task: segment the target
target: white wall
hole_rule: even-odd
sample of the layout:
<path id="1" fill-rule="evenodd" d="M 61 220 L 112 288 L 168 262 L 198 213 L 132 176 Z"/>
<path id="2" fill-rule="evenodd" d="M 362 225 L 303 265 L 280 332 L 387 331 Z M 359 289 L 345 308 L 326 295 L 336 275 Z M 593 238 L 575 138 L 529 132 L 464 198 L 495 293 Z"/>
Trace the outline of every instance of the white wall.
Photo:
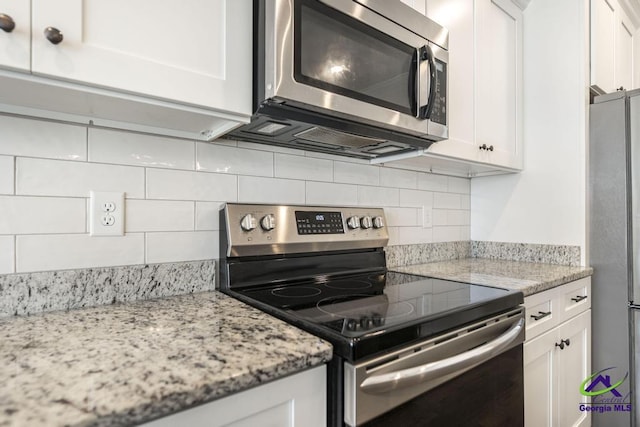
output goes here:
<path id="1" fill-rule="evenodd" d="M 587 110 L 588 100 L 588 2 L 583 0 L 533 0 L 524 13 L 524 170 L 521 174 L 473 179 L 471 187 L 471 240 L 577 245 L 581 247 L 582 263 L 585 263 L 586 226 L 585 222 Z"/>
<path id="2" fill-rule="evenodd" d="M 218 258 L 218 209 L 224 201 L 269 203 L 378 206 L 385 208 L 391 245 L 469 240 L 470 183 L 468 179 L 448 177 L 365 164 L 365 162 L 267 146 L 223 141 L 213 144 L 98 129 L 51 122 L 0 116 L 0 273 L 6 273 L 186 261 Z M 122 237 L 90 237 L 86 220 L 89 190 L 126 192 L 126 235 Z M 422 228 L 422 206 L 433 207 L 433 227 Z"/>

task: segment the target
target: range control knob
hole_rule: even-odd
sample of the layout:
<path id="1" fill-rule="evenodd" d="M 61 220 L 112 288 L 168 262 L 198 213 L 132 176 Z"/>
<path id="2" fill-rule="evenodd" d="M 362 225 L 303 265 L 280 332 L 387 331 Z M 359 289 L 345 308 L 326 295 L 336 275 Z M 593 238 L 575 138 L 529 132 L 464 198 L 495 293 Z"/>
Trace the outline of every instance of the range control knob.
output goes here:
<path id="1" fill-rule="evenodd" d="M 273 214 L 268 214 L 261 219 L 260 224 L 263 230 L 268 231 L 272 231 L 275 227 L 275 218 Z"/>
<path id="2" fill-rule="evenodd" d="M 363 229 L 370 229 L 373 225 L 372 218 L 368 215 L 361 218 L 361 225 Z"/>
<path id="3" fill-rule="evenodd" d="M 383 219 L 381 216 L 377 216 L 373 218 L 373 227 L 377 229 L 382 228 L 385 226 Z"/>
<path id="4" fill-rule="evenodd" d="M 358 217 L 356 216 L 352 216 L 347 219 L 347 225 L 349 229 L 356 229 L 360 228 L 360 221 Z"/>
<path id="5" fill-rule="evenodd" d="M 240 223 L 242 230 L 247 231 L 251 231 L 256 228 L 256 218 L 251 214 L 247 214 L 242 218 Z"/>

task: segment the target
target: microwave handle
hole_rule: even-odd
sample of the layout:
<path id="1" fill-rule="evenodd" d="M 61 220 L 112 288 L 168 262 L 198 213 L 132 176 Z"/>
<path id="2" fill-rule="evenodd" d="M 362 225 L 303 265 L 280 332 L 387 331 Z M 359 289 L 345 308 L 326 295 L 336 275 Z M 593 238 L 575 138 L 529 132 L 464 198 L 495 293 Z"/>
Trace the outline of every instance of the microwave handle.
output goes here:
<path id="1" fill-rule="evenodd" d="M 429 45 L 425 45 L 418 50 L 418 65 L 419 71 L 416 76 L 419 80 L 418 87 L 418 101 L 417 118 L 422 119 L 429 119 L 433 108 L 436 92 L 436 66 L 433 51 Z M 424 68 L 425 61 L 428 62 L 429 69 L 428 74 Z M 428 86 L 426 84 L 428 80 Z"/>

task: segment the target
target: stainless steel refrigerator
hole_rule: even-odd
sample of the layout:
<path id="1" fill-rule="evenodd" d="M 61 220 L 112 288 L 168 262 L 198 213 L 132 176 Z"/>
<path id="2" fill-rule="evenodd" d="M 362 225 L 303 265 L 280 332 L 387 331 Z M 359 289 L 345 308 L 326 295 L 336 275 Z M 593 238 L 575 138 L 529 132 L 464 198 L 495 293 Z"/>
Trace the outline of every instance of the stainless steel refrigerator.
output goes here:
<path id="1" fill-rule="evenodd" d="M 592 411 L 593 426 L 640 426 L 640 404 L 638 399 L 640 387 L 640 258 L 640 90 L 613 93 L 597 97 L 590 107 L 589 136 L 588 250 L 589 263 L 594 269 L 592 281 L 592 372 L 595 376 L 590 381 L 600 380 L 601 384 L 594 384 L 594 389 L 605 390 L 610 386 L 615 387 L 591 399 L 608 411 Z M 612 403 L 607 406 L 607 398 Z"/>

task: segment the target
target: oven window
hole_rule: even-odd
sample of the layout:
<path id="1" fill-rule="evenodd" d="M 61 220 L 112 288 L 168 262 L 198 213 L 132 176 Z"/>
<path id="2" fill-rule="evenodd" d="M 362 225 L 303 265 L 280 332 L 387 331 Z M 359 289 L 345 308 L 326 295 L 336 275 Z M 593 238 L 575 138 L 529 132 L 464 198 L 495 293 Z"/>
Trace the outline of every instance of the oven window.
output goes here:
<path id="1" fill-rule="evenodd" d="M 408 114 L 414 114 L 415 106 L 415 92 L 414 88 L 415 72 L 415 49 L 363 23 L 314 0 L 298 0 L 295 7 L 294 66 L 294 76 L 297 81 L 335 93 Z"/>
<path id="2" fill-rule="evenodd" d="M 521 344 L 504 353 L 455 378 L 364 424 L 363 427 L 410 426 L 414 427 L 425 426 L 505 426 L 516 427 L 524 425 L 523 364 Z"/>

